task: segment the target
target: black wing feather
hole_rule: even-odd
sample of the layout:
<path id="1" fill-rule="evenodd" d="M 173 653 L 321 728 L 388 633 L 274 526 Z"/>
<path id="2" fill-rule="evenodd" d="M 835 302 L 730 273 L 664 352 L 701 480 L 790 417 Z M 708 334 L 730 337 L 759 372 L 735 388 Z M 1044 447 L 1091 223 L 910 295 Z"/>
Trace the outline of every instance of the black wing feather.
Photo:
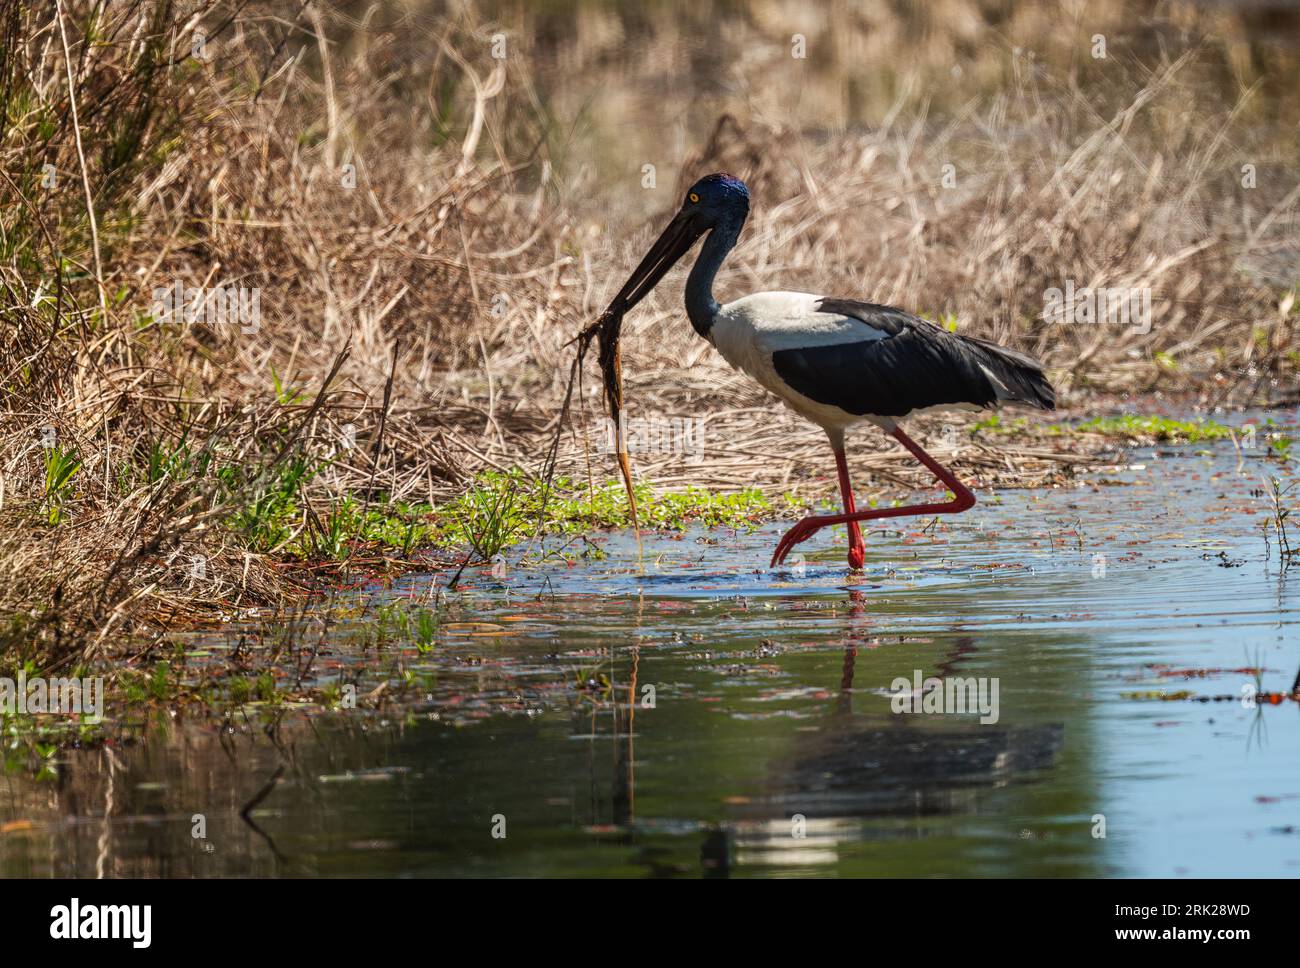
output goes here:
<path id="1" fill-rule="evenodd" d="M 779 350 L 771 356 L 778 375 L 800 393 L 820 403 L 836 406 L 852 414 L 900 417 L 920 408 L 963 403 L 986 407 L 1002 402 L 1020 402 L 1045 410 L 1055 409 L 1055 392 L 1044 375 L 1041 364 L 1029 356 L 982 339 L 957 335 L 896 308 L 850 300 L 825 298 L 818 302 L 818 311 L 855 318 L 876 331 L 872 339 L 857 343 Z"/>

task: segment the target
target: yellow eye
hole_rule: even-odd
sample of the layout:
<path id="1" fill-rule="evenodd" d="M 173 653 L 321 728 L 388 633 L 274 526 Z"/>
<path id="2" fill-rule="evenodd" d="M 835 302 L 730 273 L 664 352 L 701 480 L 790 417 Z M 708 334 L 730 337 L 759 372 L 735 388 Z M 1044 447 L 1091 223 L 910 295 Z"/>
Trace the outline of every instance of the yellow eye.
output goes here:
<path id="1" fill-rule="evenodd" d="M 689 200 L 693 203 L 699 203 L 699 195 L 695 193 L 689 193 Z"/>

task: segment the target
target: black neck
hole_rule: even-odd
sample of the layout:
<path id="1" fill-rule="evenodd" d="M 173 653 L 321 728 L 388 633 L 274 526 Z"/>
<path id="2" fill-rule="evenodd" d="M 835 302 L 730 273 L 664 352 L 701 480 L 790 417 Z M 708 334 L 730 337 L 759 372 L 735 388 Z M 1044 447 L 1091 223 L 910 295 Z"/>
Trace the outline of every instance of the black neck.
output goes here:
<path id="1" fill-rule="evenodd" d="M 685 291 L 685 300 L 688 316 L 695 331 L 708 340 L 714 318 L 720 307 L 712 295 L 712 286 L 718 270 L 726 256 L 735 245 L 744 220 L 744 214 L 738 218 L 718 223 L 709 233 L 688 278 Z"/>

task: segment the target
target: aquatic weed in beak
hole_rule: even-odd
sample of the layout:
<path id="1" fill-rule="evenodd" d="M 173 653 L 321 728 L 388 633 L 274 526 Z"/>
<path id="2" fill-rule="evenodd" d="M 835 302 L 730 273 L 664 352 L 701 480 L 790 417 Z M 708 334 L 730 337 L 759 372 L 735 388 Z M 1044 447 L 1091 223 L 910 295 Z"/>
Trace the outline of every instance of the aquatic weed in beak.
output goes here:
<path id="1" fill-rule="evenodd" d="M 573 390 L 592 339 L 597 340 L 599 351 L 598 360 L 601 368 L 606 400 L 614 425 L 618 462 L 627 493 L 633 528 L 639 528 L 636 501 L 632 483 L 630 463 L 626 450 L 620 419 L 622 403 L 621 364 L 618 345 L 623 317 L 628 307 L 619 296 L 597 320 L 584 328 L 572 342 L 577 342 L 577 351 L 572 365 L 562 408 L 546 461 L 543 494 L 538 520 L 539 528 L 544 519 L 561 436 L 570 407 Z M 636 533 L 639 545 L 639 529 Z"/>
<path id="2" fill-rule="evenodd" d="M 579 334 L 577 365 L 579 370 L 587 349 L 594 337 L 598 343 L 598 360 L 601 370 L 606 402 L 614 427 L 617 459 L 628 497 L 633 528 L 639 527 L 636 502 L 632 480 L 630 462 L 621 425 L 622 398 L 621 359 L 618 346 L 623 318 L 626 308 L 617 297 L 609 308 L 593 323 Z"/>

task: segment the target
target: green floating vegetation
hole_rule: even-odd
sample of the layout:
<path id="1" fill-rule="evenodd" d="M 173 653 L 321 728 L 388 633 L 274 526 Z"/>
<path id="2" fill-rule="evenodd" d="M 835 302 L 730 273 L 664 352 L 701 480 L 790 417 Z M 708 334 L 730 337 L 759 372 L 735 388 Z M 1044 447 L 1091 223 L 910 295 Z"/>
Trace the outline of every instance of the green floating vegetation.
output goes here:
<path id="1" fill-rule="evenodd" d="M 1210 420 L 1183 420 L 1151 415 L 1124 415 L 1099 417 L 1077 424 L 1056 424 L 1034 425 L 1027 418 L 1003 419 L 999 414 L 993 414 L 972 426 L 972 433 L 981 431 L 1000 434 L 1028 433 L 1049 436 L 1088 434 L 1131 440 L 1150 440 L 1194 443 L 1228 438 L 1233 432 L 1229 426 Z"/>
<path id="2" fill-rule="evenodd" d="M 1098 417 L 1075 426 L 1073 430 L 1079 433 L 1090 433 L 1129 439 L 1154 439 L 1159 441 L 1192 443 L 1224 439 L 1231 436 L 1233 430 L 1226 425 L 1210 420 L 1189 421 L 1157 416 L 1121 415 L 1123 416 Z"/>
<path id="3" fill-rule="evenodd" d="M 366 625 L 368 639 L 365 644 L 372 647 L 381 647 L 391 640 L 410 641 L 421 655 L 426 654 L 434 647 L 439 626 L 439 616 L 435 609 L 411 606 L 404 602 L 398 601 L 377 607 L 375 621 Z"/>

